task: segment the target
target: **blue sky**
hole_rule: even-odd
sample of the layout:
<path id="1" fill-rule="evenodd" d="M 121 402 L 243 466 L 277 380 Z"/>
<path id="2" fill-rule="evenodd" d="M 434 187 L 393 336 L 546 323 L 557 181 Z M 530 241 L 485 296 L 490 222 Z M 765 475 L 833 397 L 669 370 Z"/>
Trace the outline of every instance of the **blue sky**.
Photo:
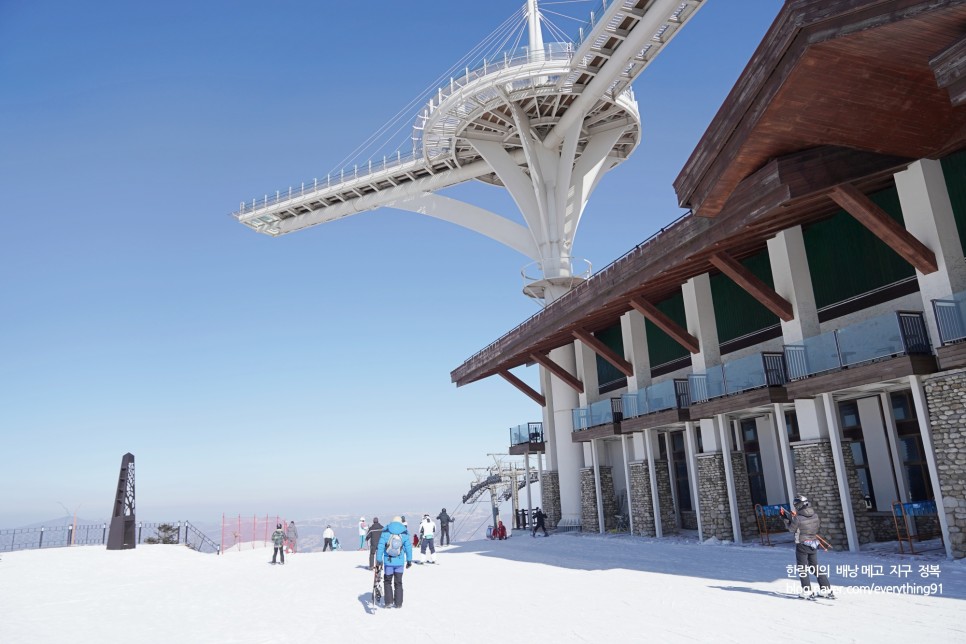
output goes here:
<path id="1" fill-rule="evenodd" d="M 383 209 L 274 239 L 251 232 L 228 215 L 241 201 L 323 175 L 522 4 L 522 0 L 373 2 L 241 2 L 95 3 L 5 0 L 0 5 L 0 207 L 4 223 L 0 247 L 0 528 L 63 514 L 61 503 L 91 518 L 109 517 L 120 456 L 129 451 L 136 455 L 138 514 L 146 520 L 213 519 L 221 514 L 278 513 L 298 518 L 338 512 L 369 514 L 372 508 L 455 507 L 473 478 L 467 467 L 488 465 L 487 453 L 506 451 L 509 426 L 541 419 L 539 407 L 498 377 L 456 389 L 449 371 L 538 310 L 520 291 L 524 256 L 462 228 L 419 215 Z M 777 0 L 711 0 L 634 85 L 644 122 L 644 139 L 634 156 L 603 179 L 581 222 L 574 251 L 600 269 L 680 214 L 671 184 L 782 4 Z M 469 183 L 446 193 L 518 219 L 510 197 L 491 186 Z M 544 8 L 587 16 L 595 3 L 578 2 Z M 535 383 L 535 368 L 518 374 Z"/>

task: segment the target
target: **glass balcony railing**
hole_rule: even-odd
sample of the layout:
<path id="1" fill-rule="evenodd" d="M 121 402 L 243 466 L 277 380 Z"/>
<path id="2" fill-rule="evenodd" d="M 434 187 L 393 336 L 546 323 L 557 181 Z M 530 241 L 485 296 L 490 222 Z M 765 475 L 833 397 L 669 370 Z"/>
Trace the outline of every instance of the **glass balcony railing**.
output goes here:
<path id="1" fill-rule="evenodd" d="M 784 351 L 789 380 L 795 380 L 830 371 L 899 355 L 931 353 L 931 348 L 922 312 L 892 312 L 831 332 L 805 339 L 801 344 L 785 346 Z"/>
<path id="2" fill-rule="evenodd" d="M 580 431 L 597 426 L 622 421 L 622 398 L 611 398 L 598 401 L 588 406 L 572 410 L 572 414 L 574 431 Z"/>
<path id="3" fill-rule="evenodd" d="M 692 402 L 696 403 L 705 402 L 712 399 L 768 386 L 783 386 L 787 380 L 783 356 L 778 353 L 758 353 L 710 368 L 704 373 L 688 375 L 688 379 Z"/>
<path id="4" fill-rule="evenodd" d="M 933 300 L 933 306 L 937 323 L 941 344 L 945 345 L 966 339 L 966 291 L 955 294 L 947 299 Z"/>
<path id="5" fill-rule="evenodd" d="M 542 422 L 531 422 L 526 424 L 516 426 L 510 428 L 510 445 L 513 446 L 530 443 L 540 443 L 544 442 Z"/>
<path id="6" fill-rule="evenodd" d="M 687 408 L 690 404 L 690 399 L 687 380 L 682 379 L 676 379 L 653 384 L 640 390 L 622 395 L 622 412 L 623 418 L 630 418 L 677 408 Z"/>

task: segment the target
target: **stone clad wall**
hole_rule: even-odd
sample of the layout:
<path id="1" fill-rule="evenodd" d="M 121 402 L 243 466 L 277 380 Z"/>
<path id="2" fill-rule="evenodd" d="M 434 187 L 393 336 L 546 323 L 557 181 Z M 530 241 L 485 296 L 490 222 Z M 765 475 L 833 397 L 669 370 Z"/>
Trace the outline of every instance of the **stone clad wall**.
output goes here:
<path id="1" fill-rule="evenodd" d="M 630 500 L 632 511 L 634 534 L 652 537 L 656 535 L 649 475 L 649 464 L 645 461 L 637 461 L 629 463 L 630 477 Z"/>
<path id="2" fill-rule="evenodd" d="M 736 491 L 736 502 L 739 516 L 741 533 L 743 540 L 758 539 L 758 529 L 748 481 L 747 464 L 744 452 L 731 452 L 732 469 Z"/>
<path id="3" fill-rule="evenodd" d="M 561 516 L 560 494 L 559 481 L 559 473 L 556 471 L 544 470 L 541 475 L 541 500 L 543 512 L 547 515 L 545 522 L 548 529 L 556 527 L 560 520 Z"/>
<path id="4" fill-rule="evenodd" d="M 581 530 L 587 532 L 599 532 L 599 526 L 597 508 L 596 487 L 593 468 L 582 468 L 580 472 L 581 510 Z M 612 466 L 601 466 L 600 467 L 600 476 L 601 492 L 603 499 L 603 509 L 605 525 L 605 530 L 612 530 L 616 528 L 616 518 L 617 510 Z"/>
<path id="5" fill-rule="evenodd" d="M 923 379 L 940 488 L 936 493 L 942 498 L 949 535 L 950 545 L 954 559 L 966 557 L 966 370 L 958 369 L 927 377 Z"/>
<path id="6" fill-rule="evenodd" d="M 833 461 L 831 443 L 827 440 L 794 442 L 791 446 L 794 452 L 795 478 L 798 488 L 794 494 L 803 494 L 808 497 L 812 506 L 820 514 L 822 536 L 839 549 L 849 549 Z"/>
<path id="7" fill-rule="evenodd" d="M 655 464 L 657 476 L 657 484 L 661 516 L 661 520 L 662 534 L 665 536 L 678 533 L 678 528 L 670 477 L 667 460 L 656 459 Z"/>
<path id="8" fill-rule="evenodd" d="M 581 521 L 581 531 L 594 533 L 599 532 L 599 525 L 596 504 L 596 488 L 593 468 L 581 468 L 579 473 L 580 477 Z"/>
<path id="9" fill-rule="evenodd" d="M 697 455 L 698 471 L 698 500 L 700 507 L 702 530 L 704 539 L 714 538 L 730 541 L 734 538 L 732 529 L 725 474 L 723 456 L 720 452 Z"/>
<path id="10" fill-rule="evenodd" d="M 858 543 L 863 544 L 871 543 L 876 541 L 875 530 L 872 519 L 866 506 L 864 496 L 855 469 L 854 457 L 850 446 L 852 441 L 847 439 L 842 442 L 843 459 L 845 470 L 847 474 L 853 512 L 855 520 Z"/>

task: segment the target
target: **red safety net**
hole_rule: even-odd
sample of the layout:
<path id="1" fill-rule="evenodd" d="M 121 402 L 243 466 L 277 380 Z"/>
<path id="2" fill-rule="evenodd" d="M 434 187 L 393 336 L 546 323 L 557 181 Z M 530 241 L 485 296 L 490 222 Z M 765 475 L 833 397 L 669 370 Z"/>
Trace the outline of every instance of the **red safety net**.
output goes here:
<path id="1" fill-rule="evenodd" d="M 278 524 L 282 525 L 283 529 L 288 525 L 286 521 L 277 515 L 251 516 L 231 516 L 223 515 L 221 533 L 222 553 L 234 550 L 250 549 L 273 546 L 271 537 Z"/>

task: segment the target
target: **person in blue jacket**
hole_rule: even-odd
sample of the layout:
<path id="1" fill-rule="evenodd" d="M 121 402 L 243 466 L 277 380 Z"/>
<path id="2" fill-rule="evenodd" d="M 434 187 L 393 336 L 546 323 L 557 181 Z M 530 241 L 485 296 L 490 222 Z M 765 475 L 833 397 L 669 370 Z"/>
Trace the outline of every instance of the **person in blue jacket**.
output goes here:
<path id="1" fill-rule="evenodd" d="M 401 608 L 403 601 L 403 584 L 402 580 L 404 568 L 411 567 L 413 558 L 412 545 L 407 529 L 403 524 L 400 517 L 396 516 L 384 529 L 380 538 L 377 551 L 377 561 L 383 565 L 384 575 L 384 607 L 390 607 Z"/>

